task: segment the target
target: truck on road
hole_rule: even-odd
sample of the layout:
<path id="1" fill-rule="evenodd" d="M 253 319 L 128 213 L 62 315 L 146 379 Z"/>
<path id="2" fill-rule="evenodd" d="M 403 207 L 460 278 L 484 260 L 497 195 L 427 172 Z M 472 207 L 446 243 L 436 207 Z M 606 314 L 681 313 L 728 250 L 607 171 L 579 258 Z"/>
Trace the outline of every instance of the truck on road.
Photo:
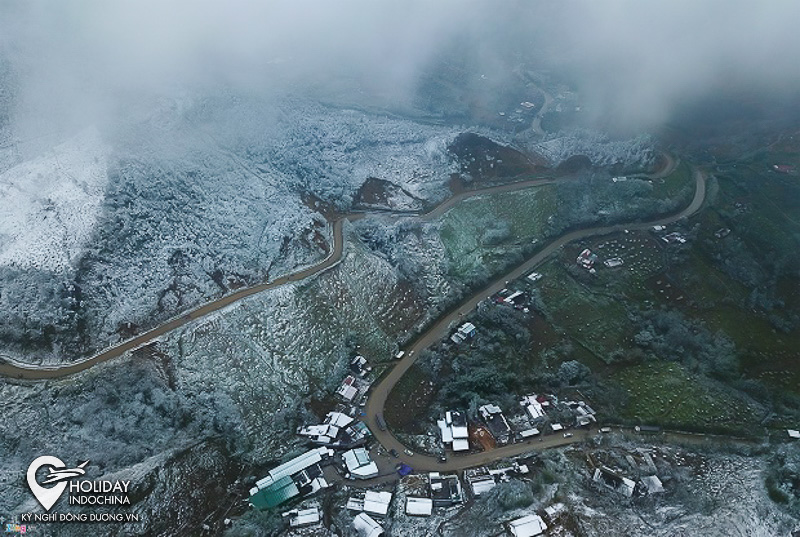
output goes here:
<path id="1" fill-rule="evenodd" d="M 378 426 L 381 431 L 386 431 L 387 429 L 386 423 L 382 415 L 383 414 L 376 414 L 376 422 Z"/>

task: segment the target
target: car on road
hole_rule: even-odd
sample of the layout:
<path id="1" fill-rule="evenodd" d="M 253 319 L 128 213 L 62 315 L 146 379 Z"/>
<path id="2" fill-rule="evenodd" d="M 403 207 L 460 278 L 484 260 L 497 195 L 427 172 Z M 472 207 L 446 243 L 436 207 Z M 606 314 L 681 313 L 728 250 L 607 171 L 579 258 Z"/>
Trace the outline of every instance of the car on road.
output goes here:
<path id="1" fill-rule="evenodd" d="M 386 431 L 387 427 L 386 428 L 386 423 L 382 415 L 383 414 L 376 414 L 376 421 L 378 426 L 381 431 Z"/>
<path id="2" fill-rule="evenodd" d="M 441 455 L 438 460 L 439 460 L 440 463 L 444 463 L 448 460 L 447 459 L 446 455 Z"/>
<path id="3" fill-rule="evenodd" d="M 569 432 L 565 432 L 563 435 L 564 438 L 569 438 L 573 437 L 573 433 Z"/>
<path id="4" fill-rule="evenodd" d="M 414 454 L 411 450 L 407 449 L 405 449 L 404 452 L 407 456 L 413 456 Z"/>
<path id="5" fill-rule="evenodd" d="M 399 454 L 396 449 L 393 448 L 389 450 L 389 452 L 392 456 L 392 457 L 396 458 L 400 455 Z"/>
<path id="6" fill-rule="evenodd" d="M 598 430 L 602 433 L 609 433 L 612 431 L 611 427 L 603 427 Z"/>

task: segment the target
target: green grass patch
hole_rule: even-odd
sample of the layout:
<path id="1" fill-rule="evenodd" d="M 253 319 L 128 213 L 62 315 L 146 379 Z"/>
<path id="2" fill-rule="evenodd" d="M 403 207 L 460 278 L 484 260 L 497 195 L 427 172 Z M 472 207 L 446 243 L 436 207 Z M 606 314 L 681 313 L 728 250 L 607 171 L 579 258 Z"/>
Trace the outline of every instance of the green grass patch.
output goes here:
<path id="1" fill-rule="evenodd" d="M 506 266 L 510 255 L 519 255 L 536 240 L 542 240 L 546 220 L 554 211 L 553 191 L 549 185 L 515 192 L 493 194 L 466 200 L 447 212 L 442 218 L 441 238 L 446 250 L 450 266 L 451 276 L 460 281 L 471 279 L 477 274 L 492 274 Z"/>
<path id="2" fill-rule="evenodd" d="M 621 348 L 632 336 L 624 306 L 611 295 L 595 291 L 589 287 L 579 283 L 567 273 L 558 261 L 554 260 L 543 266 L 541 270 L 545 276 L 541 281 L 540 288 L 550 322 L 563 329 L 580 345 L 597 358 L 607 363 L 611 361 L 611 353 Z"/>
<path id="3" fill-rule="evenodd" d="M 410 434 L 418 434 L 422 432 L 418 418 L 426 412 L 434 396 L 434 389 L 431 383 L 431 377 L 415 364 L 400 379 L 389 394 L 384 411 L 384 417 L 389 427 L 393 430 Z"/>
<path id="4" fill-rule="evenodd" d="M 707 379 L 700 379 L 688 372 L 679 364 L 667 362 L 652 362 L 647 364 L 629 367 L 617 373 L 612 377 L 628 392 L 629 400 L 623 411 L 623 418 L 647 424 L 656 424 L 683 429 L 740 431 L 756 426 L 763 415 L 763 410 L 744 397 Z"/>
<path id="5" fill-rule="evenodd" d="M 653 180 L 653 196 L 660 199 L 672 199 L 680 196 L 684 196 L 688 197 L 693 191 L 693 183 L 691 169 L 687 162 L 681 162 L 676 168 L 673 173 L 662 179 L 657 179 Z"/>

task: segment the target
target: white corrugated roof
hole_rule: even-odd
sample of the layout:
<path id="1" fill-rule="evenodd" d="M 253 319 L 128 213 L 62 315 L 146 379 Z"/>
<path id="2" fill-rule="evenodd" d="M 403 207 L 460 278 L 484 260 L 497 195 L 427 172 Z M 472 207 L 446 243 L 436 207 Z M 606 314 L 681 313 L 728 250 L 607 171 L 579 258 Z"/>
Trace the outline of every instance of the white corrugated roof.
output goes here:
<path id="1" fill-rule="evenodd" d="M 383 527 L 368 515 L 364 513 L 359 513 L 354 519 L 353 524 L 357 531 L 365 537 L 379 537 L 383 535 Z"/>
<path id="2" fill-rule="evenodd" d="M 534 537 L 540 535 L 548 528 L 540 516 L 533 514 L 509 522 L 509 528 L 512 534 L 516 537 Z"/>
<path id="3" fill-rule="evenodd" d="M 452 432 L 449 426 L 447 425 L 445 420 L 438 420 L 437 423 L 438 427 L 439 427 L 443 443 L 447 444 L 452 442 L 453 440 Z"/>
<path id="4" fill-rule="evenodd" d="M 299 510 L 290 520 L 290 526 L 295 527 L 309 525 L 318 523 L 320 520 L 320 513 L 318 508 L 309 508 L 311 509 Z"/>
<path id="5" fill-rule="evenodd" d="M 429 498 L 407 497 L 406 504 L 406 514 L 417 516 L 430 516 L 432 513 L 433 505 L 433 501 Z"/>
<path id="6" fill-rule="evenodd" d="M 343 454 L 343 458 L 349 472 L 359 478 L 368 478 L 378 475 L 379 471 L 377 466 L 371 459 L 368 452 L 362 447 L 347 451 Z"/>
<path id="7" fill-rule="evenodd" d="M 256 487 L 263 488 L 271 483 L 280 479 L 286 476 L 291 476 L 315 464 L 319 463 L 322 459 L 322 455 L 328 453 L 328 448 L 322 447 L 307 452 L 277 467 L 270 471 L 268 476 L 260 480 L 256 483 Z"/>
<path id="8" fill-rule="evenodd" d="M 453 451 L 465 451 L 469 450 L 469 443 L 467 439 L 455 438 L 453 441 L 453 445 L 452 447 Z"/>
<path id="9" fill-rule="evenodd" d="M 364 506 L 364 511 L 366 512 L 384 516 L 388 513 L 388 509 L 393 495 L 389 492 L 380 492 L 368 491 L 365 493 Z"/>
<path id="10" fill-rule="evenodd" d="M 479 496 L 484 493 L 487 492 L 496 486 L 494 479 L 482 479 L 484 480 L 475 481 L 470 483 L 471 487 L 473 491 L 474 495 Z"/>
<path id="11" fill-rule="evenodd" d="M 329 412 L 327 415 L 327 422 L 331 425 L 339 428 L 343 428 L 347 426 L 354 421 L 351 417 L 339 412 Z"/>

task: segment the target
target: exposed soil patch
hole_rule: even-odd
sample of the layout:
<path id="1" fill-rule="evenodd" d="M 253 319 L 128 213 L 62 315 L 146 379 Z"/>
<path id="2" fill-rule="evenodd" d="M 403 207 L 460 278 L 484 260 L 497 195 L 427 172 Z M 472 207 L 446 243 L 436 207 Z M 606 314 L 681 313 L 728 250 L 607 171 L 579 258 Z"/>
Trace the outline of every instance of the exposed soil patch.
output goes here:
<path id="1" fill-rule="evenodd" d="M 463 133 L 457 137 L 448 149 L 459 161 L 462 174 L 468 176 L 474 182 L 494 182 L 505 179 L 512 179 L 523 175 L 541 173 L 547 170 L 546 163 L 540 156 L 528 156 L 513 148 L 501 145 L 485 137 L 472 133 Z"/>
<path id="2" fill-rule="evenodd" d="M 303 192 L 301 195 L 301 201 L 312 210 L 321 214 L 329 221 L 337 219 L 340 214 L 334 205 L 321 199 L 311 192 Z"/>
<path id="3" fill-rule="evenodd" d="M 425 202 L 400 186 L 390 181 L 373 177 L 369 177 L 361 186 L 356 194 L 354 204 L 355 208 L 376 208 L 390 210 L 421 210 Z"/>
<path id="4" fill-rule="evenodd" d="M 479 446 L 484 452 L 492 450 L 496 447 L 496 442 L 490 431 L 486 427 L 478 426 L 470 429 L 470 441 L 473 446 Z"/>

